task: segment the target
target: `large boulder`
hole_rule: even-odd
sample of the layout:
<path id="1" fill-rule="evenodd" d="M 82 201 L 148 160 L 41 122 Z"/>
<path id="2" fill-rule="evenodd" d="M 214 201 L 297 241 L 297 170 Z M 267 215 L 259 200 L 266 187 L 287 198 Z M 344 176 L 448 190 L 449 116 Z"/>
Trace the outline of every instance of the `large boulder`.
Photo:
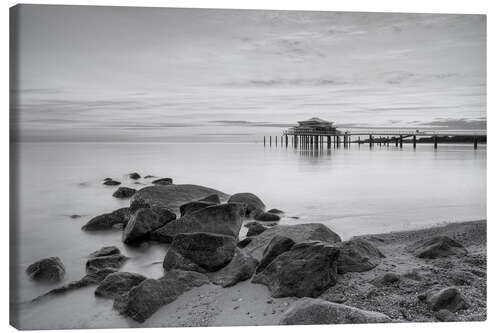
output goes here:
<path id="1" fill-rule="evenodd" d="M 135 194 L 136 192 L 136 190 L 132 188 L 126 187 L 119 187 L 112 195 L 113 197 L 118 198 L 129 198 Z"/>
<path id="2" fill-rule="evenodd" d="M 180 208 L 180 213 L 181 217 L 200 210 L 204 208 L 216 205 L 216 204 L 212 202 L 202 201 L 194 201 L 181 205 Z"/>
<path id="3" fill-rule="evenodd" d="M 250 279 L 254 273 L 258 263 L 256 259 L 238 249 L 237 249 L 235 254 L 233 258 L 229 264 L 220 270 L 213 274 L 210 278 L 213 283 L 219 285 L 223 287 L 229 287 L 234 285 L 241 281 L 244 281 Z"/>
<path id="4" fill-rule="evenodd" d="M 228 199 L 228 203 L 233 203 L 240 204 L 244 207 L 246 216 L 252 216 L 257 213 L 261 212 L 265 210 L 265 204 L 255 195 L 251 193 L 238 193 L 233 195 Z"/>
<path id="5" fill-rule="evenodd" d="M 468 309 L 469 305 L 464 298 L 459 290 L 455 287 L 449 287 L 439 290 L 432 290 L 428 292 L 425 298 L 425 301 L 433 311 L 438 311 L 444 309 L 453 312 L 463 309 Z"/>
<path id="6" fill-rule="evenodd" d="M 367 241 L 360 239 L 354 239 L 349 241 L 338 243 L 337 245 L 340 251 L 339 258 L 337 266 L 339 275 L 350 272 L 361 272 L 371 270 L 377 266 L 385 256 L 375 247 Z"/>
<path id="7" fill-rule="evenodd" d="M 155 206 L 166 208 L 175 212 L 179 212 L 179 207 L 185 203 L 205 198 L 213 194 L 217 194 L 222 200 L 228 200 L 229 195 L 211 188 L 197 185 L 187 184 L 179 184 L 181 185 L 157 186 L 149 186 L 141 189 L 131 198 L 131 205 L 133 205 L 135 201 L 142 201 L 152 207 Z"/>
<path id="8" fill-rule="evenodd" d="M 156 213 L 153 209 L 147 208 L 141 208 L 135 212 L 135 214 L 130 218 L 129 222 L 123 232 L 122 237 L 122 241 L 127 244 L 136 244 L 149 238 L 151 232 L 163 226 L 177 217 L 169 211 L 162 208 L 157 208 L 162 210 L 160 215 Z"/>
<path id="9" fill-rule="evenodd" d="M 330 243 L 334 243 L 341 242 L 341 237 L 324 225 L 319 223 L 307 223 L 309 224 L 287 225 L 280 225 L 269 228 L 258 236 L 253 237 L 252 241 L 246 246 L 246 250 L 253 256 L 259 260 L 262 258 L 264 250 L 274 236 L 279 235 L 290 238 L 297 243 L 314 240 Z"/>
<path id="10" fill-rule="evenodd" d="M 63 264 L 59 257 L 49 257 L 37 261 L 33 263 L 27 267 L 26 272 L 32 279 L 36 280 L 52 282 L 57 282 L 63 279 L 65 274 L 65 269 Z"/>
<path id="11" fill-rule="evenodd" d="M 280 220 L 280 216 L 277 215 L 272 213 L 266 212 L 259 212 L 254 215 L 254 219 L 258 221 L 267 222 L 275 222 Z"/>
<path id="12" fill-rule="evenodd" d="M 223 204 L 205 208 L 184 216 L 167 224 L 151 233 L 151 238 L 161 242 L 170 242 L 177 234 L 186 233 L 194 233 L 201 232 L 228 235 L 237 238 L 241 228 L 243 217 L 242 207 L 237 204 Z"/>
<path id="13" fill-rule="evenodd" d="M 193 288 L 209 283 L 208 279 L 205 275 L 195 272 L 189 272 L 177 270 L 171 270 L 163 277 L 159 279 L 147 279 L 131 289 L 128 293 L 119 296 L 115 299 L 114 306 L 121 314 L 141 323 L 148 319 L 152 315 L 161 307 L 172 302 L 176 299 L 183 293 Z"/>
<path id="14" fill-rule="evenodd" d="M 108 255 L 89 258 L 86 263 L 86 269 L 87 273 L 94 273 L 103 269 L 108 268 L 115 269 L 119 269 L 125 262 L 128 258 L 120 254 L 111 254 L 113 255 Z"/>
<path id="15" fill-rule="evenodd" d="M 191 233 L 187 234 L 178 234 L 174 237 L 171 245 L 166 254 L 163 264 L 165 270 L 177 269 L 190 270 L 204 273 L 217 271 L 227 265 L 233 258 L 236 248 L 236 241 L 234 237 L 220 234 L 202 233 Z"/>
<path id="16" fill-rule="evenodd" d="M 303 297 L 317 297 L 327 289 L 337 283 L 337 262 L 339 254 L 339 250 L 334 245 L 316 241 L 314 242 L 306 242 L 294 245 L 289 251 L 283 253 L 276 258 L 257 275 L 253 278 L 252 282 L 266 285 L 269 289 L 273 297 L 286 297 L 290 296 Z"/>
<path id="17" fill-rule="evenodd" d="M 111 229 L 116 225 L 121 225 L 125 226 L 128 222 L 130 218 L 130 209 L 127 207 L 121 208 L 114 211 L 113 212 L 100 215 L 93 218 L 89 221 L 83 226 L 82 225 L 82 230 L 89 231 L 103 230 L 107 230 Z"/>
<path id="18" fill-rule="evenodd" d="M 466 255 L 468 252 L 460 243 L 446 236 L 437 236 L 430 238 L 421 240 L 414 243 L 407 248 L 408 251 L 416 256 L 416 257 L 421 258 L 433 259 L 442 257 L 446 257 L 452 255 Z"/>
<path id="19" fill-rule="evenodd" d="M 384 314 L 378 312 L 368 311 L 345 305 L 326 301 L 321 299 L 303 298 L 296 301 L 284 314 L 280 321 L 281 325 L 309 325 L 332 324 L 353 324 L 376 323 L 387 323 L 392 322 L 391 318 Z"/>
<path id="20" fill-rule="evenodd" d="M 139 284 L 147 278 L 139 274 L 126 272 L 117 272 L 107 275 L 94 292 L 96 296 L 108 298 L 115 298 L 127 292 L 135 286 Z"/>
<path id="21" fill-rule="evenodd" d="M 256 273 L 259 273 L 265 268 L 277 257 L 283 253 L 291 249 L 296 243 L 290 238 L 281 235 L 277 235 L 273 237 L 264 251 L 262 259 L 259 264 L 256 270 Z"/>

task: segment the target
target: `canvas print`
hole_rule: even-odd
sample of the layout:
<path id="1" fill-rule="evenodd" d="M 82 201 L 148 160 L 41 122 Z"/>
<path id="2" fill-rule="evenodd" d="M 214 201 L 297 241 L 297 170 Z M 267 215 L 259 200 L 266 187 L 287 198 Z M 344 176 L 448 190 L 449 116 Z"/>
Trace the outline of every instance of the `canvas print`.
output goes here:
<path id="1" fill-rule="evenodd" d="M 19 5 L 11 8 L 11 145 L 10 294 L 11 324 L 20 329 L 58 329 L 205 326 L 230 326 L 475 321 L 486 321 L 486 215 L 487 114 L 486 109 L 486 15 L 445 14 L 118 7 L 47 5 Z"/>

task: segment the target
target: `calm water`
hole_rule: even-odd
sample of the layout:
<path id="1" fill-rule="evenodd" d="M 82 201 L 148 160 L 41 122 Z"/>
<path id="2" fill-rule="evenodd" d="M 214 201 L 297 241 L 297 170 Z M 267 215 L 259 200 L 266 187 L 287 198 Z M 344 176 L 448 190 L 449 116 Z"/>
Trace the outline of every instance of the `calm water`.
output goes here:
<path id="1" fill-rule="evenodd" d="M 166 250 L 160 246 L 137 248 L 125 248 L 120 240 L 120 232 L 89 234 L 81 231 L 80 227 L 91 217 L 128 205 L 128 200 L 115 199 L 111 195 L 115 188 L 102 186 L 100 181 L 107 176 L 119 179 L 127 186 L 140 188 L 126 177 L 129 172 L 136 171 L 143 175 L 149 174 L 174 178 L 175 183 L 192 183 L 212 187 L 228 193 L 253 192 L 263 199 L 269 208 L 283 209 L 287 216 L 281 223 L 322 222 L 345 238 L 360 234 L 416 228 L 442 223 L 486 218 L 486 149 L 482 146 L 475 152 L 470 145 L 441 145 L 436 152 L 431 145 L 419 145 L 415 151 L 408 143 L 403 150 L 393 147 L 375 147 L 371 150 L 365 145 L 313 153 L 256 144 L 167 144 L 146 143 L 142 144 L 72 143 L 64 144 L 44 143 L 24 143 L 18 145 L 19 158 L 18 239 L 18 285 L 21 321 L 24 328 L 52 328 L 130 326 L 130 322 L 111 313 L 109 301 L 96 300 L 90 290 L 78 291 L 38 306 L 28 305 L 27 301 L 54 287 L 35 283 L 29 280 L 23 270 L 35 260 L 49 256 L 60 256 L 68 271 L 64 283 L 83 277 L 86 255 L 106 245 L 117 245 L 131 258 L 122 270 L 140 272 L 153 278 L 162 275 L 161 261 Z M 70 219 L 71 214 L 83 215 L 78 219 Z"/>

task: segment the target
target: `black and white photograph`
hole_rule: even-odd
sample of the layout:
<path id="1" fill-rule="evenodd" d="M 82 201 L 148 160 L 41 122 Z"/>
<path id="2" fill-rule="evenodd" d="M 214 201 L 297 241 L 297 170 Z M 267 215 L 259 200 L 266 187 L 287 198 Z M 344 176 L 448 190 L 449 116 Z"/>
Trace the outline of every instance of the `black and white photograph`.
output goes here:
<path id="1" fill-rule="evenodd" d="M 20 330 L 292 325 L 381 324 L 437 322 L 481 322 L 487 320 L 487 16 L 483 13 L 430 13 L 380 12 L 22 4 L 10 7 L 10 324 Z"/>

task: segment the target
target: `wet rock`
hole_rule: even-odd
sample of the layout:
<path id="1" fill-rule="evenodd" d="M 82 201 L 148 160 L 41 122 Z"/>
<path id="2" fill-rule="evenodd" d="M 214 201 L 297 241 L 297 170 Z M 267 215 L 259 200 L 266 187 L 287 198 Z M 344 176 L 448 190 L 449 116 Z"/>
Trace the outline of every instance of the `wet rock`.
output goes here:
<path id="1" fill-rule="evenodd" d="M 207 207 L 213 206 L 216 205 L 212 202 L 198 201 L 193 201 L 180 206 L 180 213 L 181 217 L 200 210 Z"/>
<path id="2" fill-rule="evenodd" d="M 162 226 L 176 219 L 176 214 L 169 210 L 165 208 L 159 207 L 151 207 L 152 211 L 158 216 L 159 222 Z"/>
<path id="3" fill-rule="evenodd" d="M 251 216 L 255 213 L 265 210 L 265 204 L 255 195 L 251 193 L 238 193 L 233 195 L 228 199 L 228 203 L 235 203 L 243 205 L 245 212 L 245 216 Z"/>
<path id="4" fill-rule="evenodd" d="M 281 210 L 273 208 L 273 209 L 268 210 L 268 213 L 275 214 L 283 214 L 285 213 Z"/>
<path id="5" fill-rule="evenodd" d="M 113 197 L 118 198 L 129 198 L 135 194 L 136 190 L 132 188 L 126 187 L 119 187 L 112 195 Z"/>
<path id="6" fill-rule="evenodd" d="M 164 259 L 163 266 L 166 271 L 173 269 L 191 270 L 201 272 L 214 272 L 226 266 L 233 258 L 236 248 L 236 241 L 234 237 L 225 235 L 206 233 L 191 233 L 187 234 L 178 234 L 174 237 L 171 245 Z"/>
<path id="7" fill-rule="evenodd" d="M 348 306 L 319 299 L 303 298 L 294 303 L 284 314 L 280 321 L 281 325 L 307 325 L 330 324 L 345 324 L 378 323 L 388 323 L 393 321 L 387 315 L 377 312 L 368 311 Z"/>
<path id="8" fill-rule="evenodd" d="M 252 282 L 266 285 L 269 289 L 272 297 L 286 297 L 290 296 L 303 297 L 317 297 L 327 289 L 337 283 L 337 262 L 339 254 L 339 250 L 334 245 L 316 241 L 296 244 L 288 251 L 283 253 L 276 258 L 269 264 L 257 275 L 253 278 Z"/>
<path id="9" fill-rule="evenodd" d="M 338 263 L 337 265 L 339 274 L 344 274 L 348 272 L 361 272 L 371 270 L 377 266 L 385 256 L 375 247 L 367 241 L 360 239 L 354 239 L 349 241 L 338 243 L 337 245 L 340 251 Z"/>
<path id="10" fill-rule="evenodd" d="M 121 184 L 121 182 L 114 180 L 110 179 L 103 181 L 103 185 L 112 186 L 116 186 Z"/>
<path id="11" fill-rule="evenodd" d="M 229 287 L 234 285 L 241 281 L 244 281 L 250 279 L 254 273 L 258 263 L 256 259 L 252 257 L 238 249 L 237 249 L 233 258 L 229 264 L 220 270 L 216 272 L 213 276 L 210 276 L 211 281 L 215 284 L 220 285 L 225 288 L 225 287 Z"/>
<path id="12" fill-rule="evenodd" d="M 112 229 L 114 225 L 119 224 L 125 225 L 128 223 L 130 216 L 130 212 L 129 208 L 125 207 L 126 208 L 121 208 L 114 211 L 113 212 L 100 215 L 93 218 L 89 221 L 83 227 L 82 225 L 82 230 L 88 231 L 107 230 Z"/>
<path id="13" fill-rule="evenodd" d="M 108 275 L 104 278 L 95 291 L 95 296 L 110 298 L 114 298 L 127 292 L 135 286 L 139 284 L 147 278 L 139 274 L 126 272 L 117 272 Z"/>
<path id="14" fill-rule="evenodd" d="M 400 276 L 398 274 L 392 273 L 386 273 L 382 275 L 377 277 L 371 281 L 370 282 L 374 285 L 379 287 L 388 286 L 397 282 L 400 280 Z"/>
<path id="15" fill-rule="evenodd" d="M 246 236 L 249 237 L 258 235 L 267 230 L 268 229 L 261 224 L 256 222 L 252 222 L 245 225 L 248 229 Z"/>
<path id="16" fill-rule="evenodd" d="M 37 261 L 33 263 L 27 267 L 26 272 L 30 277 L 30 278 L 35 280 L 53 282 L 57 282 L 63 279 L 65 274 L 65 269 L 63 264 L 59 257 L 49 257 Z"/>
<path id="17" fill-rule="evenodd" d="M 150 233 L 170 222 L 169 217 L 175 220 L 175 214 L 174 214 L 167 210 L 166 215 L 160 215 L 154 212 L 153 209 L 145 208 L 141 208 L 135 212 L 130 219 L 122 234 L 122 241 L 127 244 L 136 244 L 148 239 L 149 239 Z"/>
<path id="18" fill-rule="evenodd" d="M 74 215 L 70 215 L 70 218 L 75 219 L 80 218 L 83 216 L 76 214 L 72 214 Z"/>
<path id="19" fill-rule="evenodd" d="M 248 237 L 244 239 L 239 241 L 237 244 L 237 247 L 240 248 L 244 248 L 252 241 L 252 237 Z"/>
<path id="20" fill-rule="evenodd" d="M 156 178 L 156 176 L 152 175 L 147 175 L 143 178 L 147 179 L 150 178 Z"/>
<path id="21" fill-rule="evenodd" d="M 128 258 L 120 254 L 113 254 L 111 255 L 94 257 L 87 260 L 86 265 L 86 269 L 87 273 L 94 273 L 101 270 L 106 269 L 104 268 L 119 269 L 123 265 Z"/>
<path id="22" fill-rule="evenodd" d="M 151 235 L 151 239 L 163 242 L 170 242 L 177 234 L 188 233 L 196 233 L 201 232 L 227 235 L 237 239 L 241 228 L 243 215 L 242 207 L 237 204 L 223 204 L 221 205 L 211 206 L 192 213 L 175 220 L 156 230 Z"/>
<path id="23" fill-rule="evenodd" d="M 102 248 L 96 251 L 91 253 L 88 257 L 90 258 L 94 258 L 98 257 L 107 256 L 111 255 L 120 254 L 121 252 L 118 247 L 114 246 L 105 246 L 107 247 L 102 247 Z"/>
<path id="24" fill-rule="evenodd" d="M 430 291 L 426 296 L 425 301 L 433 311 L 438 311 L 444 309 L 454 312 L 463 309 L 467 309 L 469 306 L 458 289 L 455 287 L 449 287 L 436 291 Z"/>
<path id="25" fill-rule="evenodd" d="M 443 309 L 436 312 L 435 315 L 438 320 L 442 322 L 451 322 L 458 321 L 458 319 L 456 315 L 448 310 L 444 309 Z"/>
<path id="26" fill-rule="evenodd" d="M 129 178 L 130 178 L 134 180 L 140 179 L 141 177 L 139 173 L 135 172 L 129 174 Z"/>
<path id="27" fill-rule="evenodd" d="M 109 177 L 106 178 L 105 179 L 104 177 L 103 182 L 107 181 L 111 181 L 113 179 Z"/>
<path id="28" fill-rule="evenodd" d="M 287 237 L 278 235 L 272 238 L 265 250 L 264 249 L 263 257 L 255 273 L 259 273 L 265 268 L 277 257 L 283 253 L 291 249 L 295 244 L 293 240 Z"/>
<path id="29" fill-rule="evenodd" d="M 452 255 L 466 255 L 468 252 L 460 243 L 446 236 L 438 236 L 427 239 L 424 239 L 416 242 L 407 248 L 408 251 L 413 254 L 417 257 L 422 258 L 433 259 L 442 257 L 446 257 Z"/>
<path id="30" fill-rule="evenodd" d="M 288 225 L 279 225 L 268 229 L 259 235 L 255 236 L 251 243 L 245 248 L 249 253 L 257 259 L 260 260 L 264 250 L 274 236 L 279 235 L 291 238 L 296 243 L 300 243 L 305 241 L 316 240 L 331 243 L 341 242 L 341 237 L 324 225 L 319 223 L 306 223 L 308 224 Z"/>
<path id="31" fill-rule="evenodd" d="M 206 197 L 199 199 L 198 201 L 204 202 L 208 202 L 216 204 L 220 204 L 221 202 L 219 195 L 215 194 L 213 194 Z"/>
<path id="32" fill-rule="evenodd" d="M 131 289 L 129 292 L 115 299 L 114 306 L 122 315 L 129 317 L 138 322 L 143 322 L 153 315 L 159 308 L 172 302 L 185 292 L 193 288 L 209 283 L 208 279 L 205 275 L 195 272 L 189 272 L 177 270 L 171 270 L 163 277 L 159 279 L 147 279 Z"/>
<path id="33" fill-rule="evenodd" d="M 255 214 L 254 219 L 258 221 L 268 222 L 279 221 L 280 219 L 280 217 L 278 215 L 267 212 L 260 212 Z"/>
<path id="34" fill-rule="evenodd" d="M 157 179 L 151 182 L 154 184 L 157 185 L 171 185 L 173 182 L 172 178 L 170 178 L 166 177 L 168 178 L 163 178 Z"/>

